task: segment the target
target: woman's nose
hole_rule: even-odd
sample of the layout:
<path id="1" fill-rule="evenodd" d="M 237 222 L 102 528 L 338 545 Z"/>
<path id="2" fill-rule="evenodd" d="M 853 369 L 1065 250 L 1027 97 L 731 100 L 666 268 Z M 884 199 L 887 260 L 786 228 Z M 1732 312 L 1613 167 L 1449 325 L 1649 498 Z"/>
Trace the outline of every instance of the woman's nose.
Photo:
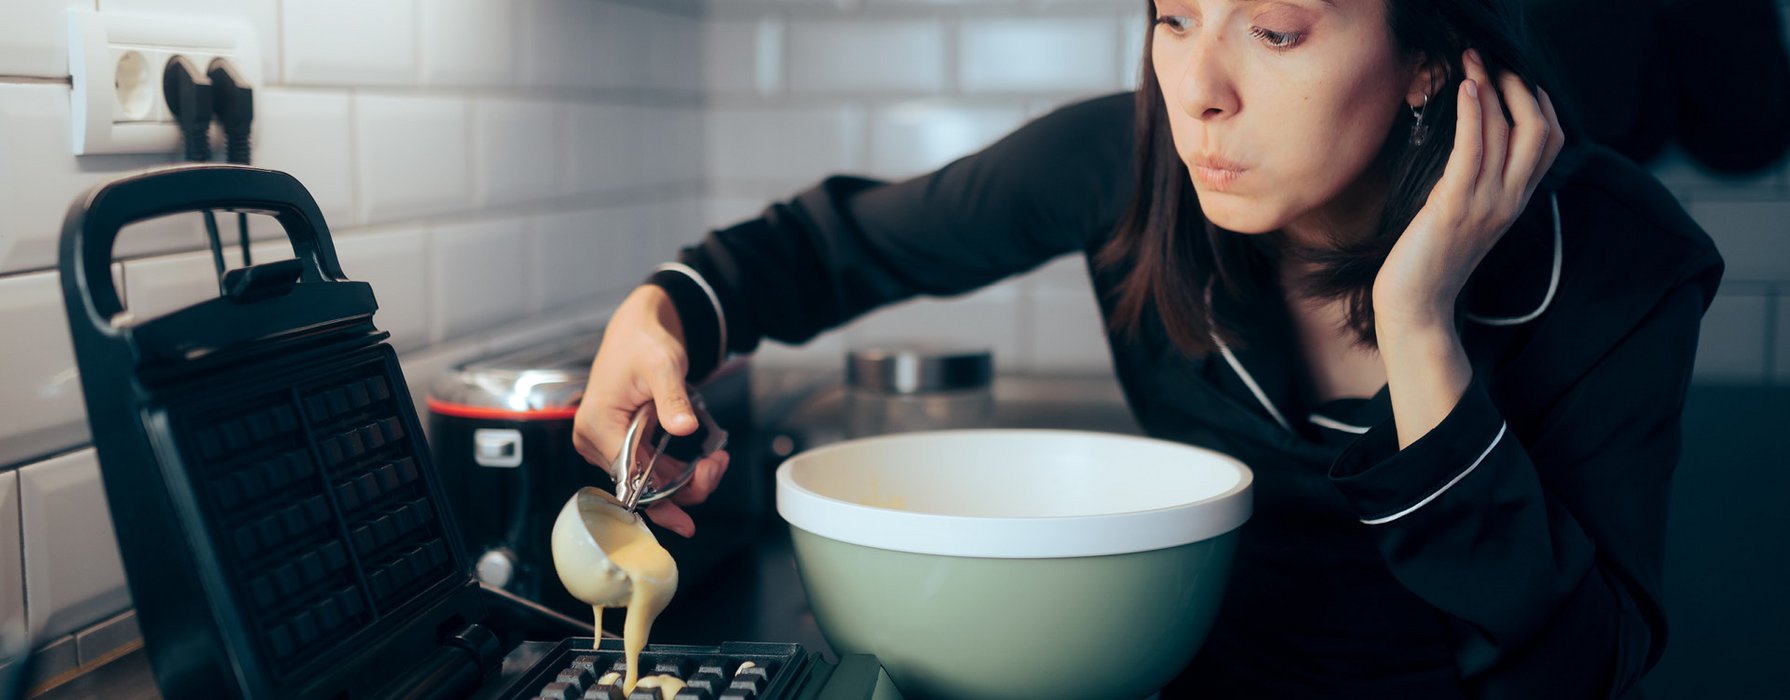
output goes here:
<path id="1" fill-rule="evenodd" d="M 1193 45 L 1186 55 L 1181 78 L 1180 106 L 1188 115 L 1201 120 L 1214 120 L 1233 114 L 1239 109 L 1239 103 L 1234 84 L 1225 64 L 1224 52 L 1215 40 L 1202 38 Z"/>

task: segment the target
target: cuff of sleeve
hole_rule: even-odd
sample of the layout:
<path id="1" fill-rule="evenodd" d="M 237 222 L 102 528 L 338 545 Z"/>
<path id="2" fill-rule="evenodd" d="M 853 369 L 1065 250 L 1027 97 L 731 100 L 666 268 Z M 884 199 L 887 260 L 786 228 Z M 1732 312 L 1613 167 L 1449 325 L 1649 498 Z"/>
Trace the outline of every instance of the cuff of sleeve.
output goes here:
<path id="1" fill-rule="evenodd" d="M 682 324 L 688 365 L 686 380 L 693 384 L 698 383 L 723 362 L 726 351 L 726 337 L 725 318 L 714 290 L 700 274 L 686 265 L 678 263 L 667 263 L 662 265 L 648 278 L 647 283 L 660 287 L 667 293 Z"/>
<path id="2" fill-rule="evenodd" d="M 1475 376 L 1454 408 L 1442 422 L 1403 450 L 1398 449 L 1395 421 L 1387 420 L 1359 437 L 1344 450 L 1332 464 L 1329 475 L 1332 482 L 1353 507 L 1363 523 L 1385 525 L 1423 507 L 1478 468 L 1495 447 L 1507 439 L 1505 421 Z"/>

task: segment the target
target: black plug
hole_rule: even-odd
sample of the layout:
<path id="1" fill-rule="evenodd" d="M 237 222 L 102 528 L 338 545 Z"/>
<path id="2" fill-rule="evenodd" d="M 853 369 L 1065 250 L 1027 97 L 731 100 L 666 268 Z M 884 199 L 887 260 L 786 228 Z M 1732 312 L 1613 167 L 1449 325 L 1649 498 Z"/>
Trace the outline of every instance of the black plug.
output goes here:
<path id="1" fill-rule="evenodd" d="M 225 135 L 227 163 L 246 165 L 250 163 L 251 148 L 250 138 L 253 115 L 253 90 L 227 59 L 217 58 L 208 67 L 207 75 L 213 87 L 214 110 Z M 238 213 L 239 240 L 243 264 L 247 268 L 251 263 L 247 217 L 246 213 Z"/>
<path id="2" fill-rule="evenodd" d="M 164 97 L 176 120 L 184 141 L 186 161 L 205 162 L 210 160 L 209 130 L 213 115 L 212 85 L 208 77 L 200 74 L 186 57 L 178 55 L 169 60 L 164 73 Z M 223 281 L 225 267 L 215 215 L 207 209 L 203 214 L 215 267 L 219 280 L 220 292 L 224 292 Z"/>
<path id="3" fill-rule="evenodd" d="M 207 75 L 213 87 L 212 92 L 214 110 L 226 137 L 226 160 L 230 163 L 247 165 L 250 161 L 250 136 L 253 117 L 253 90 L 227 60 L 220 58 L 213 60 L 208 69 Z"/>
<path id="4" fill-rule="evenodd" d="M 207 77 L 199 73 L 187 57 L 177 55 L 168 61 L 164 74 L 163 84 L 165 100 L 177 123 L 183 137 L 186 161 L 201 162 L 210 160 L 209 130 L 214 111 L 211 81 Z"/>

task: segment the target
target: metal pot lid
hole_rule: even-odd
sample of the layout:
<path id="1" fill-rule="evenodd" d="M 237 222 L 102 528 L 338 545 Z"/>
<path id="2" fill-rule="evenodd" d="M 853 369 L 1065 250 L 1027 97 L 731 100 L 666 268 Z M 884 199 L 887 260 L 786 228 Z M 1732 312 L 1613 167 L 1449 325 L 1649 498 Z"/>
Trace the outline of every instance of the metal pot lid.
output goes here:
<path id="1" fill-rule="evenodd" d="M 930 392 L 975 390 L 984 389 L 991 385 L 994 373 L 992 351 L 986 348 L 970 348 L 922 343 L 900 343 L 860 347 L 848 351 L 846 366 L 846 382 L 851 388 L 890 394 L 910 394 Z"/>
<path id="2" fill-rule="evenodd" d="M 437 378 L 431 385 L 428 408 L 435 413 L 459 417 L 513 420 L 545 420 L 570 418 L 574 415 L 586 385 L 590 366 L 601 340 L 601 332 L 592 332 L 537 344 L 459 365 Z"/>

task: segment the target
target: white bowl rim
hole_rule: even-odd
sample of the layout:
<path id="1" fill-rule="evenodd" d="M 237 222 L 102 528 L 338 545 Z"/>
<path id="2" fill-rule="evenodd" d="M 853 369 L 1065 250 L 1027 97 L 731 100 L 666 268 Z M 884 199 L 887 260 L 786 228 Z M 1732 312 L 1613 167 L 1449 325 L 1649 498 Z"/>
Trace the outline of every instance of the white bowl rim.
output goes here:
<path id="1" fill-rule="evenodd" d="M 801 452 L 785 461 L 776 471 L 776 510 L 790 525 L 819 536 L 874 548 L 922 554 L 988 558 L 1054 558 L 1113 555 L 1167 548 L 1211 539 L 1240 527 L 1252 514 L 1253 471 L 1234 457 L 1208 448 L 1160 439 L 1089 431 L 1028 429 L 981 429 L 906 433 L 848 440 Z M 1044 436 L 1136 442 L 1196 452 L 1239 470 L 1237 483 L 1222 492 L 1195 501 L 1154 509 L 1077 516 L 968 516 L 925 513 L 870 506 L 823 495 L 795 482 L 792 470 L 801 463 L 822 459 L 834 452 L 859 449 L 881 443 L 919 440 L 947 436 Z"/>

